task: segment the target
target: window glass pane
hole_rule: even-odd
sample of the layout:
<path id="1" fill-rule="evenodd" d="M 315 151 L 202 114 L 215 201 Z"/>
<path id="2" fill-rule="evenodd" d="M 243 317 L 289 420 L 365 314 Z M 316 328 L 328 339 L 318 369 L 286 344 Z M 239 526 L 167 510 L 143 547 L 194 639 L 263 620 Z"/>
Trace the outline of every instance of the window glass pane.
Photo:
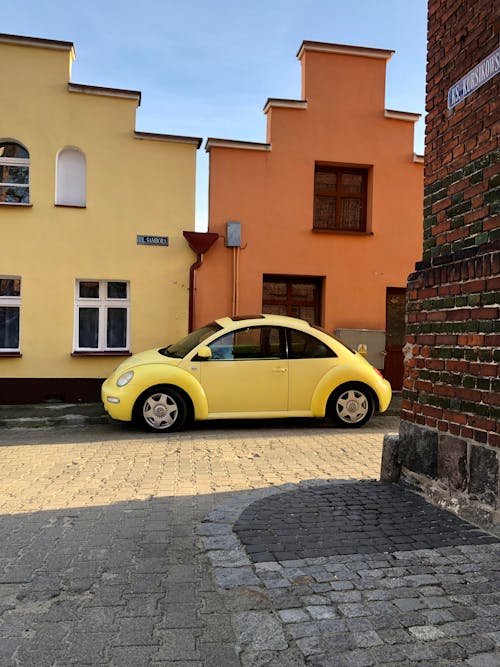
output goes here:
<path id="1" fill-rule="evenodd" d="M 0 202 L 7 203 L 29 203 L 29 188 L 21 186 L 14 187 L 8 186 L 0 186 Z"/>
<path id="2" fill-rule="evenodd" d="M 315 192 L 318 193 L 330 191 L 335 191 L 337 187 L 337 176 L 336 172 L 329 169 L 325 168 L 316 167 L 315 176 Z"/>
<path id="3" fill-rule="evenodd" d="M 20 296 L 20 279 L 10 278 L 0 278 L 0 296 L 16 297 Z"/>
<path id="4" fill-rule="evenodd" d="M 78 315 L 79 320 L 78 341 L 78 346 L 81 348 L 98 348 L 98 335 L 99 313 L 99 308 L 90 308 L 80 307 Z"/>
<path id="5" fill-rule="evenodd" d="M 349 193 L 357 193 L 361 194 L 362 190 L 363 178 L 361 174 L 342 173 L 342 191 Z"/>
<path id="6" fill-rule="evenodd" d="M 233 353 L 234 341 L 234 335 L 232 332 L 222 336 L 214 341 L 209 345 L 212 354 L 211 359 L 216 360 L 232 360 L 234 357 Z"/>
<path id="7" fill-rule="evenodd" d="M 289 329 L 289 357 L 293 359 L 302 358 L 326 358 L 336 356 L 334 352 L 321 341 L 303 332 L 292 330 Z"/>
<path id="8" fill-rule="evenodd" d="M 0 182 L 5 184 L 9 183 L 22 184 L 29 184 L 29 167 L 20 167 L 16 166 L 0 165 Z"/>
<path id="9" fill-rule="evenodd" d="M 316 292 L 316 285 L 311 283 L 292 283 L 291 287 L 292 297 L 296 299 L 305 300 L 310 301 L 308 302 L 314 301 Z"/>
<path id="10" fill-rule="evenodd" d="M 247 359 L 280 358 L 280 340 L 279 329 L 276 327 L 252 327 L 248 328 L 226 334 L 209 345 L 212 352 L 212 359 L 217 360 Z"/>
<path id="11" fill-rule="evenodd" d="M 361 229 L 361 220 L 362 204 L 360 199 L 346 198 L 342 198 L 342 211 L 341 215 L 342 221 L 342 229 L 353 229 L 357 230 Z"/>
<path id="12" fill-rule="evenodd" d="M 81 281 L 79 284 L 79 294 L 80 298 L 99 298 L 99 282 L 95 281 Z"/>
<path id="13" fill-rule="evenodd" d="M 284 282 L 280 282 L 271 281 L 263 283 L 263 295 L 264 299 L 270 299 L 274 301 L 286 300 L 287 296 L 287 284 Z"/>
<path id="14" fill-rule="evenodd" d="M 19 321 L 20 311 L 19 307 L 0 307 L 0 349 L 4 348 L 17 349 L 19 346 Z"/>
<path id="15" fill-rule="evenodd" d="M 237 358 L 242 359 L 260 357 L 261 355 L 261 327 L 254 327 L 241 330 L 234 332 L 234 338 L 235 338 L 233 351 L 235 359 Z"/>
<path id="16" fill-rule="evenodd" d="M 294 305 L 293 304 L 292 309 L 291 316 L 305 320 L 311 324 L 317 324 L 316 310 L 314 306 Z"/>
<path id="17" fill-rule="evenodd" d="M 29 158 L 29 154 L 26 149 L 19 144 L 10 142 L 0 142 L 0 159 L 4 157 L 28 159 Z"/>
<path id="18" fill-rule="evenodd" d="M 280 330 L 276 327 L 263 327 L 262 333 L 261 348 L 262 356 L 266 358 L 281 358 Z"/>
<path id="19" fill-rule="evenodd" d="M 107 294 L 108 298 L 116 298 L 127 299 L 127 282 L 113 282 L 111 281 L 107 283 Z"/>
<path id="20" fill-rule="evenodd" d="M 126 348 L 127 330 L 127 308 L 109 308 L 107 311 L 107 348 Z"/>
<path id="21" fill-rule="evenodd" d="M 321 228 L 335 228 L 336 203 L 336 197 L 319 196 L 315 196 L 314 201 L 314 227 Z"/>

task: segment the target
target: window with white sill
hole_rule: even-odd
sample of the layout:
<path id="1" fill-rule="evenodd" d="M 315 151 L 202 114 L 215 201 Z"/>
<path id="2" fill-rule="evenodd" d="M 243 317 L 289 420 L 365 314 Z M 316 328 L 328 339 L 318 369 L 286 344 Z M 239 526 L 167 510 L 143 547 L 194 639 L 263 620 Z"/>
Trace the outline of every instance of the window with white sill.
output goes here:
<path id="1" fill-rule="evenodd" d="M 30 163 L 28 150 L 21 144 L 14 140 L 4 139 L 0 141 L 0 204 L 17 205 L 26 205 L 30 203 L 29 183 L 30 179 Z"/>
<path id="2" fill-rule="evenodd" d="M 18 277 L 0 276 L 0 353 L 15 353 L 20 351 L 20 321 L 21 299 L 21 279 Z"/>
<path id="3" fill-rule="evenodd" d="M 129 282 L 112 280 L 76 280 L 74 352 L 108 352 L 129 351 L 130 306 Z"/>

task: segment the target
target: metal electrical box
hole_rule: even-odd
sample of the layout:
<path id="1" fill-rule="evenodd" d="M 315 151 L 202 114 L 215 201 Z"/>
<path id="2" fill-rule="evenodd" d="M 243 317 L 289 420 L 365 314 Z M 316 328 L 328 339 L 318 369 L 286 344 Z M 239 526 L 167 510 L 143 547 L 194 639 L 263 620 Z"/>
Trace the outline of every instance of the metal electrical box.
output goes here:
<path id="1" fill-rule="evenodd" d="M 384 369 L 386 340 L 386 332 L 378 330 L 339 328 L 335 330 L 335 335 L 344 343 L 355 350 L 360 346 L 366 346 L 366 358 L 374 367 L 381 370 Z"/>
<path id="2" fill-rule="evenodd" d="M 225 247 L 241 247 L 241 223 L 237 221 L 227 221 L 226 224 L 226 232 Z"/>

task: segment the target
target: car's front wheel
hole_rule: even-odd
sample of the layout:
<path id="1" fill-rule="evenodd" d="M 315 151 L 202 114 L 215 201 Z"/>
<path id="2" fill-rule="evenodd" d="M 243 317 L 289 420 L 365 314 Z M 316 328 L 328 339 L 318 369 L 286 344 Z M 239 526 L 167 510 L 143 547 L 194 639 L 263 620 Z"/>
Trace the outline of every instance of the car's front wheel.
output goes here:
<path id="1" fill-rule="evenodd" d="M 142 426 L 149 430 L 157 432 L 163 432 L 180 430 L 185 424 L 188 414 L 188 410 L 186 402 L 181 393 L 175 389 L 170 387 L 159 387 L 146 391 L 137 401 L 134 411 L 134 420 Z"/>
<path id="2" fill-rule="evenodd" d="M 328 407 L 328 416 L 340 426 L 351 428 L 359 427 L 367 423 L 373 414 L 375 405 L 371 391 L 363 385 L 352 384 L 343 386 L 334 391 L 329 400 Z"/>

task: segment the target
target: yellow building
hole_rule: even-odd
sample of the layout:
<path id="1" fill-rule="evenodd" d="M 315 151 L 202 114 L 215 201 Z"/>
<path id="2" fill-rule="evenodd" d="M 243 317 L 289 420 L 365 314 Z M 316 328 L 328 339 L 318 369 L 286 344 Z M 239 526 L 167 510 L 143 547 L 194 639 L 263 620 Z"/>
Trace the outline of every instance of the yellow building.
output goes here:
<path id="1" fill-rule="evenodd" d="M 171 342 L 188 331 L 189 269 L 194 257 L 181 232 L 194 229 L 195 172 L 196 152 L 201 142 L 198 138 L 135 132 L 135 113 L 140 101 L 140 92 L 90 86 L 70 82 L 74 50 L 73 43 L 0 34 L 0 397 L 0 403 L 19 403 L 48 400 L 98 400 L 100 383 L 121 360 L 131 353 Z"/>

